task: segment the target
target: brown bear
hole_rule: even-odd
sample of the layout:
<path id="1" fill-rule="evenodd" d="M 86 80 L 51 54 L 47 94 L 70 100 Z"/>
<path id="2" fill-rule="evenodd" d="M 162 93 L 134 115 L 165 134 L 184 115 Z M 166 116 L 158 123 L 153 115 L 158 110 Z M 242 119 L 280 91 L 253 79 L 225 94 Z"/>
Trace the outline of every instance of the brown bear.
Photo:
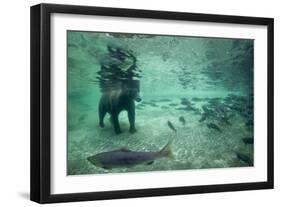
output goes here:
<path id="1" fill-rule="evenodd" d="M 135 123 L 135 105 L 134 101 L 142 101 L 139 95 L 140 87 L 139 79 L 140 77 L 140 71 L 137 66 L 137 59 L 133 53 L 133 51 L 127 50 L 123 48 L 111 46 L 107 45 L 108 54 L 101 62 L 101 67 L 97 78 L 99 82 L 102 95 L 100 99 L 99 106 L 99 125 L 104 128 L 104 118 L 107 112 L 111 117 L 111 123 L 113 124 L 116 134 L 121 133 L 118 118 L 119 113 L 124 110 L 127 111 L 130 127 L 130 132 L 132 133 L 136 132 Z"/>
<path id="2" fill-rule="evenodd" d="M 129 132 L 133 133 L 137 131 L 135 127 L 135 105 L 134 101 L 138 101 L 137 102 L 141 101 L 141 99 L 139 95 L 139 81 L 137 80 L 129 80 L 127 81 L 122 83 L 120 88 L 110 90 L 102 94 L 99 104 L 99 123 L 100 127 L 104 127 L 104 118 L 107 112 L 111 115 L 110 119 L 112 124 L 113 124 L 114 128 L 116 134 L 120 134 L 122 132 L 120 128 L 118 117 L 120 112 L 124 110 L 127 111 L 130 127 Z"/>

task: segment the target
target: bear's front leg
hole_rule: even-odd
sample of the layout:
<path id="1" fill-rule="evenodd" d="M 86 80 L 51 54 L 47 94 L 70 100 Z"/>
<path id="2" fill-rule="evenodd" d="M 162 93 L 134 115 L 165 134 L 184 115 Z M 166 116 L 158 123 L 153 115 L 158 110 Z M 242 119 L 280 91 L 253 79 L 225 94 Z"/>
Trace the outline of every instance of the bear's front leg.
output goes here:
<path id="1" fill-rule="evenodd" d="M 106 112 L 105 108 L 101 106 L 101 105 L 100 103 L 99 110 L 99 123 L 100 127 L 104 128 L 104 118 L 106 114 Z"/>
<path id="2" fill-rule="evenodd" d="M 118 115 L 114 114 L 116 115 L 112 115 L 111 119 L 114 127 L 115 133 L 118 134 L 122 133 L 122 132 L 120 128 L 118 117 Z"/>
<path id="3" fill-rule="evenodd" d="M 135 125 L 135 106 L 133 102 L 133 105 L 130 106 L 128 110 L 128 117 L 130 125 L 130 130 L 129 128 L 130 133 L 134 133 L 138 131 L 136 130 Z"/>

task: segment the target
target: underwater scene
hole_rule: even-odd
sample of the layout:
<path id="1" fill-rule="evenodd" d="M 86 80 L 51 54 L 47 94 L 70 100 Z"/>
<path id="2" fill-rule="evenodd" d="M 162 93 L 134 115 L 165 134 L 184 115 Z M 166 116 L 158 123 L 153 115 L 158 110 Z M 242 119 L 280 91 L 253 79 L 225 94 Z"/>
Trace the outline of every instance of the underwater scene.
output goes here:
<path id="1" fill-rule="evenodd" d="M 253 69 L 254 65 L 254 40 L 248 39 L 238 39 L 141 34 L 100 32 L 72 31 L 67 31 L 67 175 L 137 172 L 217 168 L 246 167 L 254 166 L 254 138 L 253 134 L 254 120 Z"/>

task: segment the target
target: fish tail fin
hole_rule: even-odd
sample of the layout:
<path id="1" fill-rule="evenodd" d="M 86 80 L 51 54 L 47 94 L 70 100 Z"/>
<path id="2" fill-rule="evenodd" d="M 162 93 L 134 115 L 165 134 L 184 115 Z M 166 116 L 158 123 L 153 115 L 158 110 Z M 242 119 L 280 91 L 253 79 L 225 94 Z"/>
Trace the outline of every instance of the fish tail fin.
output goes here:
<path id="1" fill-rule="evenodd" d="M 170 159 L 174 159 L 174 155 L 171 148 L 172 142 L 172 140 L 170 140 L 160 151 L 159 153 L 163 156 L 168 157 Z"/>

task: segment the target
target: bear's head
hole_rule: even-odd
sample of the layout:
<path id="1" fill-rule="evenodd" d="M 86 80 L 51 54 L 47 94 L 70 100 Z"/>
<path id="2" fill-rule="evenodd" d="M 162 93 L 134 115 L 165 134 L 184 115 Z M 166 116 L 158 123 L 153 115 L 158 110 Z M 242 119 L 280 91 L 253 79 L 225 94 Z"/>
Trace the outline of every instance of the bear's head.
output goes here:
<path id="1" fill-rule="evenodd" d="M 138 102 L 142 101 L 141 100 L 140 93 L 140 85 L 139 80 L 129 80 L 124 83 L 123 84 L 122 90 L 123 92 L 122 94 L 129 97 L 130 98 Z"/>

